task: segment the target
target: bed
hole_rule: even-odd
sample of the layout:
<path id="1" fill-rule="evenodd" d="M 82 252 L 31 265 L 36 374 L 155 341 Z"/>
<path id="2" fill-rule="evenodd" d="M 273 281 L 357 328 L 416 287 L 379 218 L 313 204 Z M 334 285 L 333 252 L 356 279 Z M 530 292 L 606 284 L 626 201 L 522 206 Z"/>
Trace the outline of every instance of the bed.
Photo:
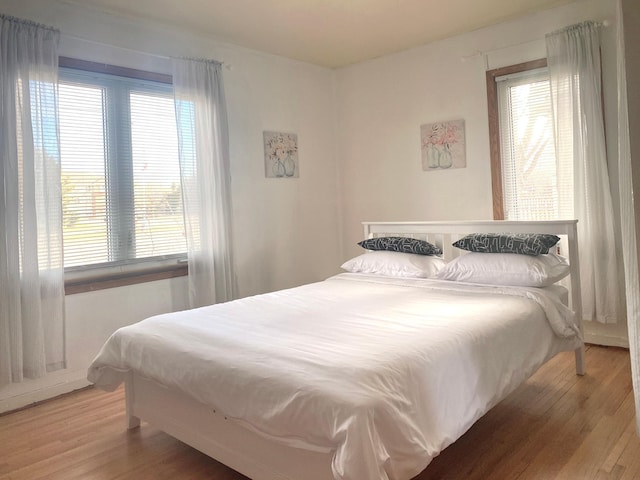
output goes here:
<path id="1" fill-rule="evenodd" d="M 575 350 L 577 374 L 584 374 L 576 220 L 541 222 L 364 222 L 365 239 L 391 235 L 425 240 L 442 249 L 445 261 L 465 254 L 450 245 L 467 233 L 537 233 L 558 235 L 571 266 L 567 289 L 555 286 L 541 288 L 482 285 L 421 278 L 398 278 L 347 272 L 318 283 L 203 308 L 157 316 L 118 331 L 110 338 L 89 369 L 89 379 L 99 387 L 110 391 L 125 382 L 128 428 L 136 428 L 144 420 L 245 475 L 256 480 L 316 480 L 409 479 L 421 472 L 440 451 L 460 437 L 475 421 L 505 397 L 558 352 Z"/>

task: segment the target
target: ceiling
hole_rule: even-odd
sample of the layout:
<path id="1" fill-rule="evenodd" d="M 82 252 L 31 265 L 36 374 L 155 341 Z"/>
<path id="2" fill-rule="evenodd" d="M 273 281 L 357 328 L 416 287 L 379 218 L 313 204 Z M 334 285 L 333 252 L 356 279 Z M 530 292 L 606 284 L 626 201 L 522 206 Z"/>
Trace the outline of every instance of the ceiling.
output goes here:
<path id="1" fill-rule="evenodd" d="M 146 18 L 226 42 L 331 68 L 335 68 L 385 55 L 538 11 L 569 3 L 574 0 L 150 0 L 67 0 L 78 5 L 90 5 L 102 11 L 132 18 Z"/>

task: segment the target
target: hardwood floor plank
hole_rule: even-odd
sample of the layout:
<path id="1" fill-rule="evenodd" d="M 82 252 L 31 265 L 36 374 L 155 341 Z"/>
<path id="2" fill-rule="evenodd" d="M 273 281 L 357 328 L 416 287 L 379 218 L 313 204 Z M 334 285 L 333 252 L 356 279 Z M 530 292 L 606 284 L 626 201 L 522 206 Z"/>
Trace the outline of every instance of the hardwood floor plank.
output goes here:
<path id="1" fill-rule="evenodd" d="M 601 470 L 606 473 L 613 473 L 615 469 L 624 472 L 625 469 L 623 465 L 619 463 L 624 452 L 635 437 L 635 426 L 634 422 L 630 422 L 627 426 L 625 431 L 617 440 L 611 449 L 607 457 L 602 464 Z M 630 401 L 633 405 L 633 395 L 627 395 L 627 401 Z"/>
<path id="2" fill-rule="evenodd" d="M 483 417 L 460 439 L 442 452 L 415 480 L 449 479 L 454 480 L 626 480 L 640 479 L 640 441 L 635 432 L 634 404 L 628 350 L 589 346 L 587 350 L 587 376 L 575 376 L 573 353 L 561 354 L 544 366 L 528 381 Z M 149 425 L 143 423 L 140 429 L 129 431 L 125 428 L 124 395 L 122 389 L 109 393 L 87 389 L 0 417 L 0 480 L 163 480 L 247 480 L 243 476 Z"/>

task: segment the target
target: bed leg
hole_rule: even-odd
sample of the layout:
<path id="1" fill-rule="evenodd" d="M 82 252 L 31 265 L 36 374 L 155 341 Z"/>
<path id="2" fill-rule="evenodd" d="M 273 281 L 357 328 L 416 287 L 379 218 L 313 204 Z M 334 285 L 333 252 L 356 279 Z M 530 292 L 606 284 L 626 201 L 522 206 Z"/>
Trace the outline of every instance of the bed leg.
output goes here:
<path id="1" fill-rule="evenodd" d="M 125 393 L 126 415 L 127 429 L 129 430 L 137 428 L 140 426 L 140 418 L 133 414 L 134 391 L 133 384 L 133 380 L 130 375 L 125 381 Z"/>
<path id="2" fill-rule="evenodd" d="M 576 370 L 576 374 L 581 376 L 585 374 L 585 348 L 583 344 L 582 346 L 576 349 L 575 352 Z"/>
<path id="3" fill-rule="evenodd" d="M 133 415 L 127 415 L 127 429 L 130 430 L 137 428 L 140 426 L 140 418 Z"/>

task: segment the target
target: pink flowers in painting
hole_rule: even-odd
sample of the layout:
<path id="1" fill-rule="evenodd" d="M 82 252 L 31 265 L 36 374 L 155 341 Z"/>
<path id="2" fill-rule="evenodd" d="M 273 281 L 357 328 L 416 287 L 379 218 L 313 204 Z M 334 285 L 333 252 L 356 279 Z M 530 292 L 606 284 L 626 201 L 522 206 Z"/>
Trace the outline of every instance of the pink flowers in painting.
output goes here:
<path id="1" fill-rule="evenodd" d="M 465 137 L 464 120 L 457 120 L 455 121 L 443 122 L 421 125 L 421 138 L 422 160 L 423 170 L 427 170 L 455 168 L 461 168 L 466 166 L 465 149 Z"/>
<path id="2" fill-rule="evenodd" d="M 437 123 L 431 125 L 431 129 L 427 133 L 423 143 L 426 146 L 430 144 L 433 145 L 440 145 L 449 144 L 455 142 L 456 140 L 457 125 L 451 124 Z"/>

